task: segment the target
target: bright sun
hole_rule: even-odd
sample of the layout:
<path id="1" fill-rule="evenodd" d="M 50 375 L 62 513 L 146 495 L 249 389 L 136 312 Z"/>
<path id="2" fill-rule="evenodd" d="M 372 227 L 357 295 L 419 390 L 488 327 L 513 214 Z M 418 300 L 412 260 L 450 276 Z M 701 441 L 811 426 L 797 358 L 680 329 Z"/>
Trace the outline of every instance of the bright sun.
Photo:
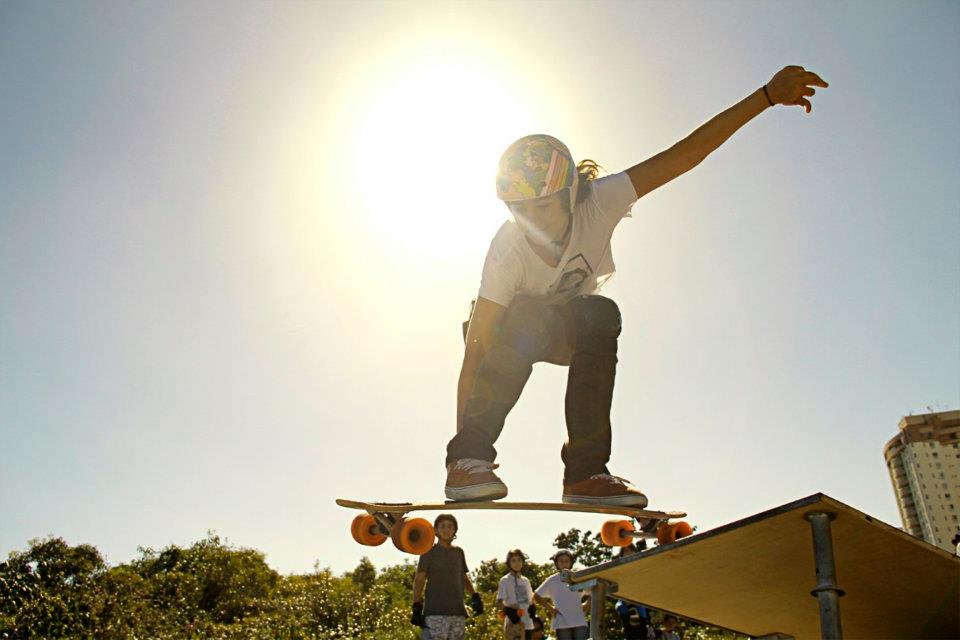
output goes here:
<path id="1" fill-rule="evenodd" d="M 394 248 L 434 259 L 445 258 L 463 252 L 464 242 L 488 242 L 492 219 L 501 220 L 506 217 L 494 195 L 495 161 L 520 128 L 530 120 L 517 98 L 491 74 L 466 61 L 426 59 L 404 65 L 402 74 L 387 74 L 373 85 L 368 108 L 357 114 L 358 138 L 355 142 L 355 190 L 374 234 Z"/>

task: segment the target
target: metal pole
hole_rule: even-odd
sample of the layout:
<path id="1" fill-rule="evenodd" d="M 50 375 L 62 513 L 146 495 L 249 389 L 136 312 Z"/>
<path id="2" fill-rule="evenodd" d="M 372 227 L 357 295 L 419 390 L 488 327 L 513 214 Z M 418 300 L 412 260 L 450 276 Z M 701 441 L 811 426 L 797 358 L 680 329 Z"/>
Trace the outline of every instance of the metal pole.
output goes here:
<path id="1" fill-rule="evenodd" d="M 835 518 L 835 514 L 824 512 L 813 512 L 803 516 L 811 523 L 817 582 L 816 586 L 810 594 L 818 599 L 820 616 L 821 636 L 822 640 L 842 640 L 842 632 L 839 599 L 845 592 L 837 585 L 830 521 Z"/>
<path id="2" fill-rule="evenodd" d="M 582 592 L 589 592 L 591 600 L 590 640 L 606 640 L 604 619 L 605 602 L 608 595 L 617 592 L 619 588 L 617 583 L 600 578 L 596 578 L 573 584 L 570 580 L 571 572 L 568 570 L 561 572 L 562 580 L 569 585 L 570 590 Z"/>
<path id="3" fill-rule="evenodd" d="M 604 615 L 604 608 L 607 592 L 607 582 L 599 578 L 590 590 L 591 596 L 591 609 L 590 636 L 591 640 L 605 640 Z"/>

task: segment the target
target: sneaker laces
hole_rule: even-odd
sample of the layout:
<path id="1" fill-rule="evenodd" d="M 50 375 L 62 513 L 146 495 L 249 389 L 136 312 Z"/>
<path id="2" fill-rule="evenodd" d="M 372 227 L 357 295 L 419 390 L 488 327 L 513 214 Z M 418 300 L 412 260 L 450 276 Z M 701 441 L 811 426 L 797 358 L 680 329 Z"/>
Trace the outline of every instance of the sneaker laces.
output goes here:
<path id="1" fill-rule="evenodd" d="M 491 471 L 498 468 L 500 465 L 488 461 L 477 459 L 466 458 L 458 460 L 456 467 L 457 469 L 461 469 L 470 473 L 479 473 L 487 471 Z"/>
<path id="2" fill-rule="evenodd" d="M 632 482 L 626 479 L 607 473 L 601 473 L 599 474 L 595 474 L 589 478 L 592 479 L 604 480 L 608 482 L 614 482 L 622 484 L 626 486 L 632 486 Z"/>

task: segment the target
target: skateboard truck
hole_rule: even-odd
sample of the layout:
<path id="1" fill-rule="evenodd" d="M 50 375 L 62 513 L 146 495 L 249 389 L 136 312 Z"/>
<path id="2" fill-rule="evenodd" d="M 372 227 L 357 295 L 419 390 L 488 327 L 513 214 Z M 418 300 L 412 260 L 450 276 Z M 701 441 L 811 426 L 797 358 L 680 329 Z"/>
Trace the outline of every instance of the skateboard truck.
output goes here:
<path id="1" fill-rule="evenodd" d="M 691 535 L 693 531 L 692 527 L 685 521 L 671 523 L 665 520 L 637 517 L 636 519 L 637 527 L 630 519 L 618 520 L 610 520 L 604 523 L 600 531 L 601 541 L 608 546 L 626 546 L 636 539 L 655 539 L 661 544 L 668 544 L 676 541 L 677 539 Z"/>

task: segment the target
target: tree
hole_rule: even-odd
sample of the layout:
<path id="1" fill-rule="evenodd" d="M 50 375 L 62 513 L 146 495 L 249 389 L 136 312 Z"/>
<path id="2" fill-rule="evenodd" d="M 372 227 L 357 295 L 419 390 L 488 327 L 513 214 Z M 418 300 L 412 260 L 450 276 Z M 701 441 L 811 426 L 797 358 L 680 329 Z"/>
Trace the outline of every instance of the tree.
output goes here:
<path id="1" fill-rule="evenodd" d="M 364 556 L 354 571 L 346 573 L 344 576 L 348 578 L 364 592 L 369 591 L 374 585 L 377 575 L 375 567 L 368 557 Z"/>
<path id="2" fill-rule="evenodd" d="M 97 615 L 96 579 L 105 569 L 105 563 L 95 547 L 85 544 L 72 547 L 61 538 L 51 538 L 30 541 L 26 552 L 12 552 L 6 562 L 0 564 L 0 633 L 12 638 L 43 637 L 58 637 L 81 634 L 95 623 Z"/>
<path id="3" fill-rule="evenodd" d="M 189 614 L 184 622 L 191 623 L 196 611 L 203 611 L 214 623 L 230 623 L 257 612 L 257 601 L 266 598 L 279 582 L 279 575 L 266 564 L 263 552 L 247 549 L 237 549 L 221 542 L 219 536 L 209 532 L 207 538 L 185 549 L 173 545 L 157 554 L 150 549 L 142 550 L 143 558 L 134 565 L 142 576 L 149 578 L 154 587 L 154 598 L 158 604 L 177 607 Z"/>
<path id="4" fill-rule="evenodd" d="M 592 566 L 613 559 L 613 553 L 611 548 L 603 544 L 599 533 L 593 534 L 589 531 L 583 532 L 576 528 L 571 528 L 567 532 L 558 534 L 552 544 L 559 549 L 568 549 L 574 553 L 577 561 L 583 566 Z"/>

